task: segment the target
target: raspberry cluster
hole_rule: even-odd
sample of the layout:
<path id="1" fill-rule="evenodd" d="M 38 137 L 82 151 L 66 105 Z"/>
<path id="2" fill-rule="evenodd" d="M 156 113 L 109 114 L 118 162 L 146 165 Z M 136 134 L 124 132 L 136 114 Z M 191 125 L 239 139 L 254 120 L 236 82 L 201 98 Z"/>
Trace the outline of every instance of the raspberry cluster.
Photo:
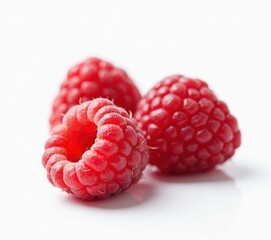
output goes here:
<path id="1" fill-rule="evenodd" d="M 138 127 L 134 119 L 130 117 L 124 109 L 116 106 L 109 100 L 100 98 L 72 107 L 66 114 L 63 119 L 63 123 L 53 129 L 50 136 L 45 145 L 45 152 L 42 159 L 43 166 L 46 168 L 49 181 L 55 186 L 82 199 L 89 200 L 97 198 L 108 198 L 111 194 L 116 194 L 122 191 L 139 180 L 146 165 L 148 160 L 148 151 L 144 137 L 141 131 Z"/>
<path id="2" fill-rule="evenodd" d="M 174 75 L 166 78 L 154 86 L 139 103 L 135 116 L 136 119 L 145 136 L 147 143 L 150 147 L 150 163 L 157 166 L 162 172 L 169 173 L 191 173 L 204 171 L 208 170 L 232 157 L 236 149 L 240 144 L 240 133 L 237 122 L 234 116 L 230 114 L 229 110 L 226 104 L 218 99 L 205 82 L 200 80 L 192 79 L 179 75 Z"/>
<path id="3" fill-rule="evenodd" d="M 241 143 L 241 135 L 236 118 L 231 114 L 226 104 L 220 100 L 216 96 L 204 81 L 177 75 L 167 77 L 158 83 L 142 98 L 136 86 L 124 71 L 115 67 L 111 63 L 95 58 L 90 58 L 78 64 L 69 71 L 52 106 L 52 112 L 49 122 L 52 129 L 48 140 L 45 145 L 45 151 L 42 158 L 42 163 L 47 172 L 48 180 L 55 186 L 66 192 L 84 200 L 103 199 L 119 193 L 138 182 L 148 162 L 158 168 L 161 172 L 179 174 L 202 172 L 209 170 L 231 158 Z M 133 112 L 135 117 L 131 117 Z"/>

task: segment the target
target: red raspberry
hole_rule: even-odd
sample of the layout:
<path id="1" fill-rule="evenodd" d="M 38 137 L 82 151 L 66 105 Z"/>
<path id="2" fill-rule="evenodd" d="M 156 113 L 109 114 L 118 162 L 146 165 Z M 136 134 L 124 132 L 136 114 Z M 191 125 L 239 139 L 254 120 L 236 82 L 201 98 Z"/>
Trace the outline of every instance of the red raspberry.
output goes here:
<path id="1" fill-rule="evenodd" d="M 42 162 L 47 171 L 47 175 L 50 182 L 55 186 L 82 199 L 89 200 L 97 198 L 108 198 L 111 194 L 116 194 L 136 183 L 140 178 L 148 160 L 148 151 L 142 131 L 138 128 L 135 120 L 129 116 L 127 112 L 122 108 L 115 106 L 110 100 L 99 98 L 73 107 L 66 113 L 63 119 L 63 123 L 53 128 L 51 135 L 45 145 L 45 151 L 42 158 Z"/>
<path id="2" fill-rule="evenodd" d="M 163 173 L 191 173 L 204 171 L 208 170 L 232 157 L 235 151 L 240 145 L 240 132 L 238 128 L 237 120 L 230 113 L 225 103 L 217 99 L 206 83 L 200 80 L 194 80 L 179 75 L 166 78 L 157 84 L 143 97 L 138 106 L 135 117 L 145 136 L 148 146 L 150 146 L 150 163 L 157 166 Z"/>
<path id="3" fill-rule="evenodd" d="M 62 117 L 67 111 L 71 107 L 78 104 L 95 98 L 102 97 L 107 98 L 114 101 L 115 104 L 124 108 L 128 111 L 135 112 L 136 105 L 141 98 L 141 94 L 133 82 L 129 77 L 124 70 L 117 68 L 110 63 L 96 58 L 89 58 L 70 69 L 65 80 L 62 84 L 58 95 L 53 102 L 52 113 L 49 121 L 51 128 L 61 123 Z"/>

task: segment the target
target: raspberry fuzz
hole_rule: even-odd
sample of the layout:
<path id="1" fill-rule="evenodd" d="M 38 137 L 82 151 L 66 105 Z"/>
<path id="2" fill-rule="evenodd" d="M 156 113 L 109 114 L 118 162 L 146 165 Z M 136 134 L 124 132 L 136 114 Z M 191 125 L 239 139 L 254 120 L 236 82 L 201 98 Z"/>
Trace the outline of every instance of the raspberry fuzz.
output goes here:
<path id="1" fill-rule="evenodd" d="M 48 180 L 55 186 L 66 192 L 85 200 L 91 200 L 97 198 L 108 198 L 111 194 L 116 194 L 126 189 L 139 180 L 146 165 L 148 160 L 148 151 L 143 134 L 133 118 L 129 117 L 128 113 L 122 108 L 115 105 L 108 99 L 99 98 L 72 107 L 65 115 L 63 119 L 63 123 L 53 128 L 51 135 L 45 145 L 45 151 L 42 158 L 43 165 L 47 171 Z"/>
<path id="2" fill-rule="evenodd" d="M 49 121 L 52 128 L 58 124 L 60 124 L 63 116 L 68 110 L 71 107 L 78 104 L 95 98 L 102 97 L 107 98 L 114 101 L 115 104 L 122 107 L 128 111 L 135 112 L 136 105 L 141 98 L 141 94 L 133 82 L 123 69 L 117 68 L 110 63 L 97 58 L 90 58 L 76 65 L 70 69 L 65 79 L 60 88 L 59 94 L 58 94 L 53 103 L 51 116 Z"/>
<path id="3" fill-rule="evenodd" d="M 184 76 L 177 75 L 168 77 L 158 83 L 143 97 L 138 106 L 135 117 L 145 136 L 148 146 L 150 146 L 150 164 L 156 165 L 163 173 L 191 173 L 205 171 L 211 169 L 216 165 L 222 163 L 233 156 L 235 150 L 239 147 L 241 142 L 240 135 L 236 118 L 230 114 L 229 110 L 226 104 L 217 98 L 205 82 L 184 77 Z"/>

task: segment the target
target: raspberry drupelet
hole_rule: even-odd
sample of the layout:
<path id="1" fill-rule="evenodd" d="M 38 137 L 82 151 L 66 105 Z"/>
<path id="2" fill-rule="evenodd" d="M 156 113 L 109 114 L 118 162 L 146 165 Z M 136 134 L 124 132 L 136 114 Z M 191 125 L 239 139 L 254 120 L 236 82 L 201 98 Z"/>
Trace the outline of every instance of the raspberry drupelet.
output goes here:
<path id="1" fill-rule="evenodd" d="M 148 146 L 150 146 L 150 164 L 157 166 L 161 172 L 168 173 L 177 173 L 175 174 L 202 172 L 211 169 L 218 164 L 222 163 L 231 158 L 241 143 L 240 133 L 236 118 L 230 114 L 229 110 L 226 104 L 218 99 L 205 82 L 197 79 L 192 79 L 179 75 L 175 75 L 166 78 L 157 84 L 143 97 L 138 106 L 135 117 L 145 136 Z"/>
<path id="2" fill-rule="evenodd" d="M 51 134 L 45 145 L 45 151 L 42 158 L 42 163 L 46 170 L 48 179 L 54 186 L 58 187 L 64 191 L 85 200 L 102 199 L 119 193 L 137 182 L 140 178 L 149 158 L 148 149 L 142 132 L 138 127 L 136 121 L 130 117 L 126 110 L 115 105 L 108 99 L 99 98 L 72 107 L 63 117 L 63 123 L 52 129 Z"/>
<path id="3" fill-rule="evenodd" d="M 60 87 L 59 92 L 52 105 L 52 111 L 49 122 L 52 129 L 56 124 L 60 124 L 63 116 L 72 106 L 79 104 L 79 102 L 83 102 L 100 97 L 107 98 L 114 101 L 115 104 L 122 107 L 128 111 L 135 112 L 136 105 L 141 98 L 141 95 L 137 87 L 125 71 L 112 65 L 111 63 L 97 58 L 90 58 L 76 65 L 69 70 L 65 80 Z"/>

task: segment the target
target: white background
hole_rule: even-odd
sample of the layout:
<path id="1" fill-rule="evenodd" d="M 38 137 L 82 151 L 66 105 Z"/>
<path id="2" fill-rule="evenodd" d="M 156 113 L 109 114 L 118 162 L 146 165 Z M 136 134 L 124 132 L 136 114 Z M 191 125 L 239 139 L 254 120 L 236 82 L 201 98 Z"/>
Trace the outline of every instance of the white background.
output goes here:
<path id="1" fill-rule="evenodd" d="M 185 239 L 270 239 L 271 205 L 271 161 L 270 156 L 271 116 L 270 112 L 271 94 L 271 10 L 270 1 L 214 1 L 192 1 L 149 1 L 145 0 L 129 1 L 79 1 L 0 1 L 0 167 L 0 221 L 0 239 Z M 227 102 L 232 112 L 238 119 L 242 134 L 242 145 L 232 160 L 212 172 L 200 175 L 180 177 L 164 177 L 154 173 L 152 169 L 147 169 L 140 183 L 125 193 L 105 201 L 88 203 L 75 200 L 48 183 L 41 162 L 44 143 L 48 136 L 48 118 L 52 100 L 69 67 L 89 56 L 97 56 L 113 62 L 117 66 L 123 67 L 137 83 L 143 94 L 159 80 L 168 75 L 178 73 L 206 80 L 219 97 Z"/>

